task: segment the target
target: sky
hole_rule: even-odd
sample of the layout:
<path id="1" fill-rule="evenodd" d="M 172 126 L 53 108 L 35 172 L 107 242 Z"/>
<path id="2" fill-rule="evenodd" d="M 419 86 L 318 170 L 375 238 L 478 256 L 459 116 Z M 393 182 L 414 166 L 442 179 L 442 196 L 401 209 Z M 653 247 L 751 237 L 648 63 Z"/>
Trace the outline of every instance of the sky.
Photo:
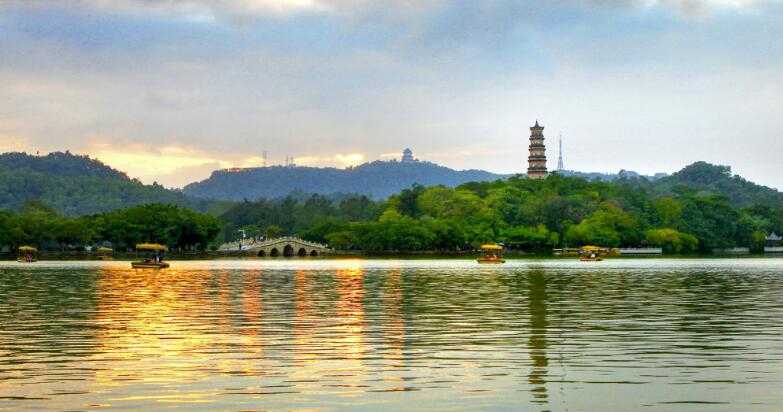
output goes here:
<path id="1" fill-rule="evenodd" d="M 734 172 L 756 182 L 783 190 L 783 0 L 453 0 L 0 0 L 0 151 L 65 151 L 89 155 L 142 180 L 175 187 L 206 178 L 215 168 L 260 166 L 266 150 L 271 164 L 283 163 L 288 155 L 301 165 L 346 167 L 368 161 L 397 158 L 404 147 L 412 148 L 416 157 L 459 169 L 482 169 L 504 173 L 525 172 L 529 127 L 537 120 L 545 127 L 550 169 L 557 165 L 557 138 L 562 133 L 566 169 L 617 173 L 621 168 L 647 174 L 675 171 L 698 160 L 731 166 Z"/>

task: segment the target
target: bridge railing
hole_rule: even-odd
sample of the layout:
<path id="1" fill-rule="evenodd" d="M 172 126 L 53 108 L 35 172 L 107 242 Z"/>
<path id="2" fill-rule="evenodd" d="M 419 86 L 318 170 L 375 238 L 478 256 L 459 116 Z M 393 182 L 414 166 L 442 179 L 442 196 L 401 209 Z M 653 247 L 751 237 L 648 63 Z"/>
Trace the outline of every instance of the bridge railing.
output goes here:
<path id="1" fill-rule="evenodd" d="M 312 247 L 314 248 L 329 249 L 328 245 L 304 240 L 300 238 L 292 236 L 286 236 L 282 237 L 260 241 L 251 239 L 247 240 L 230 242 L 225 243 L 219 246 L 218 250 L 230 251 L 231 250 L 240 250 L 240 243 L 242 250 L 257 248 L 261 248 L 280 243 L 297 243 Z"/>

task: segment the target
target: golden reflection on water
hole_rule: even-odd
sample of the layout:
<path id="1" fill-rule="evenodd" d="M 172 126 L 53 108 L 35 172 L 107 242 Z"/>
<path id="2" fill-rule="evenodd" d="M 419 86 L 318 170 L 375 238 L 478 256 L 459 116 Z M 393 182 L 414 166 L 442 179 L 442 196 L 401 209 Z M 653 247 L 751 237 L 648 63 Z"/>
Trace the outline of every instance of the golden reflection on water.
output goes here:
<path id="1" fill-rule="evenodd" d="M 336 370 L 336 374 L 341 376 L 341 385 L 348 387 L 360 387 L 362 382 L 365 378 L 364 356 L 368 349 L 365 342 L 365 316 L 363 299 L 365 294 L 364 285 L 364 271 L 360 268 L 344 269 L 335 272 L 337 299 L 335 303 L 335 321 L 338 321 L 335 339 L 333 343 L 344 358 L 340 366 Z M 350 394 L 355 395 L 361 394 L 359 389 Z"/>
<path id="2" fill-rule="evenodd" d="M 232 376 L 242 375 L 253 376 L 260 374 L 258 359 L 263 358 L 263 335 L 260 328 L 263 311 L 260 277 L 261 271 L 248 271 L 239 278 L 240 285 L 231 285 L 236 280 L 226 271 L 200 273 L 171 271 L 123 271 L 101 270 L 96 283 L 96 307 L 94 323 L 100 326 L 95 336 L 100 348 L 91 358 L 89 362 L 107 367 L 95 367 L 95 386 L 99 388 L 135 385 L 139 383 L 163 386 L 203 381 L 217 374 Z M 173 402 L 190 403 L 207 402 L 218 391 L 211 389 L 181 393 L 128 396 L 120 396 L 116 400 L 125 402 L 152 399 L 159 402 Z M 241 354 L 219 349 L 226 347 L 242 348 Z"/>
<path id="3" fill-rule="evenodd" d="M 314 371 L 322 357 L 318 350 L 321 340 L 316 335 L 318 328 L 318 318 L 327 315 L 318 311 L 313 302 L 311 276 L 308 271 L 300 270 L 294 274 L 294 315 L 292 325 L 293 349 L 293 362 L 295 366 L 294 370 L 288 373 L 290 380 L 306 390 L 317 390 L 320 378 Z"/>
<path id="4" fill-rule="evenodd" d="M 385 348 L 383 356 L 387 362 L 387 366 L 394 368 L 400 368 L 405 366 L 404 357 L 405 333 L 405 321 L 403 315 L 403 298 L 402 275 L 400 269 L 392 269 L 385 277 L 383 284 L 383 294 L 382 303 L 386 316 L 386 321 L 383 327 L 384 344 Z M 384 379 L 401 383 L 404 381 L 396 375 L 390 374 L 384 377 Z"/>
<path id="5" fill-rule="evenodd" d="M 207 376 L 205 371 L 189 366 L 208 361 L 208 356 L 201 349 L 209 346 L 214 339 L 204 331 L 209 327 L 225 327 L 225 323 L 209 324 L 199 321 L 200 315 L 192 312 L 202 310 L 203 306 L 192 307 L 189 303 L 195 300 L 210 302 L 205 296 L 202 282 L 190 282 L 188 289 L 171 287 L 172 282 L 176 282 L 178 272 L 137 271 L 133 272 L 102 270 L 97 278 L 95 323 L 100 326 L 95 336 L 100 349 L 93 357 L 92 362 L 110 364 L 111 367 L 96 369 L 97 386 L 119 386 L 140 380 L 145 382 L 161 384 L 202 379 Z M 184 318 L 197 323 L 186 328 L 177 328 L 177 324 Z M 135 371 L 146 371 L 143 375 Z"/>
<path id="6" fill-rule="evenodd" d="M 751 397 L 767 411 L 781 399 L 770 388 L 782 384 L 778 360 L 783 356 L 779 296 L 783 291 L 777 266 L 757 274 L 657 270 L 616 272 L 557 270 L 535 267 L 516 269 L 397 267 L 367 269 L 361 261 L 330 268 L 238 269 L 132 271 L 114 266 L 47 273 L 0 273 L 0 410 L 83 410 L 94 404 L 131 410 L 155 410 L 167 407 L 241 410 L 338 409 L 355 406 L 365 410 L 522 408 L 594 410 L 609 396 L 626 410 L 648 405 L 669 407 L 680 402 L 712 402 L 726 410 L 754 410 L 742 400 Z"/>

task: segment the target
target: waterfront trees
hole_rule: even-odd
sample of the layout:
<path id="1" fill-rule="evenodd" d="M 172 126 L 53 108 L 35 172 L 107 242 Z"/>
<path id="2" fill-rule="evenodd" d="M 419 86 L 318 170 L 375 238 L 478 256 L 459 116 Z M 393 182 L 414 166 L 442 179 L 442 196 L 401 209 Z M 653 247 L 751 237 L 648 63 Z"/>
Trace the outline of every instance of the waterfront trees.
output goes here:
<path id="1" fill-rule="evenodd" d="M 764 203 L 738 208 L 722 195 L 677 186 L 662 194 L 647 181 L 636 179 L 620 179 L 614 182 L 591 181 L 554 174 L 538 181 L 516 176 L 502 181 L 469 183 L 455 188 L 414 186 L 384 201 L 374 201 L 366 197 L 353 195 L 325 196 L 300 194 L 276 200 L 243 201 L 230 208 L 218 219 L 176 206 L 157 204 L 139 206 L 81 218 L 66 218 L 40 203 L 30 202 L 16 212 L 0 211 L 0 246 L 16 246 L 27 243 L 52 249 L 63 249 L 108 241 L 117 249 L 130 248 L 139 242 L 155 241 L 183 250 L 204 249 L 208 244 L 238 239 L 242 232 L 248 237 L 298 235 L 308 240 L 328 243 L 338 249 L 377 251 L 451 251 L 473 249 L 482 243 L 502 241 L 510 248 L 534 252 L 544 252 L 556 247 L 592 244 L 615 247 L 660 246 L 668 253 L 708 252 L 715 248 L 746 246 L 758 250 L 762 249 L 764 235 L 771 232 L 783 233 L 783 205 Z"/>
<path id="2" fill-rule="evenodd" d="M 172 205 L 154 204 L 142 205 L 101 214 L 76 218 L 59 215 L 48 207 L 36 202 L 30 202 L 24 206 L 20 212 L 15 213 L 7 211 L 0 212 L 0 246 L 15 248 L 26 243 L 45 249 L 77 249 L 108 241 L 119 250 L 133 248 L 138 242 L 156 242 L 165 244 L 172 248 L 186 250 L 205 249 L 221 229 L 221 224 L 215 217 Z"/>
<path id="3" fill-rule="evenodd" d="M 501 181 L 468 183 L 455 188 L 414 186 L 382 202 L 375 202 L 363 197 L 349 197 L 338 201 L 318 196 L 296 200 L 291 198 L 275 201 L 244 202 L 222 216 L 228 227 L 251 224 L 265 227 L 271 224 L 279 225 L 285 234 L 298 234 L 309 240 L 327 242 L 335 248 L 373 251 L 462 250 L 474 248 L 485 242 L 501 241 L 511 248 L 528 251 L 547 251 L 554 247 L 592 244 L 615 247 L 660 246 L 668 253 L 708 252 L 715 248 L 738 246 L 760 246 L 762 235 L 772 231 L 783 232 L 783 208 L 766 205 L 757 205 L 743 209 L 734 208 L 726 197 L 678 186 L 665 193 L 658 193 L 650 183 L 639 179 L 620 179 L 614 182 L 595 182 L 554 174 L 545 179 L 537 180 L 514 177 Z M 280 219 L 287 213 L 294 218 L 288 220 Z"/>

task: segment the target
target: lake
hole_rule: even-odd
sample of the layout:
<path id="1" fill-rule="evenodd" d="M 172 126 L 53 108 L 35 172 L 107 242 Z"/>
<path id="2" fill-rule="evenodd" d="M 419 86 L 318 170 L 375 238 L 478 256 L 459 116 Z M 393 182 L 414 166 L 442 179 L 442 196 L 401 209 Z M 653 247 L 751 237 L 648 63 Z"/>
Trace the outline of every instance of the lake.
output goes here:
<path id="1" fill-rule="evenodd" d="M 622 259 L 591 263 L 566 260 L 516 260 L 502 266 L 480 266 L 468 260 L 260 260 L 172 262 L 171 269 L 158 272 L 130 270 L 128 262 L 39 262 L 34 264 L 0 263 L 0 410 L 275 410 L 324 411 L 369 410 L 630 411 L 783 411 L 783 259 Z"/>

